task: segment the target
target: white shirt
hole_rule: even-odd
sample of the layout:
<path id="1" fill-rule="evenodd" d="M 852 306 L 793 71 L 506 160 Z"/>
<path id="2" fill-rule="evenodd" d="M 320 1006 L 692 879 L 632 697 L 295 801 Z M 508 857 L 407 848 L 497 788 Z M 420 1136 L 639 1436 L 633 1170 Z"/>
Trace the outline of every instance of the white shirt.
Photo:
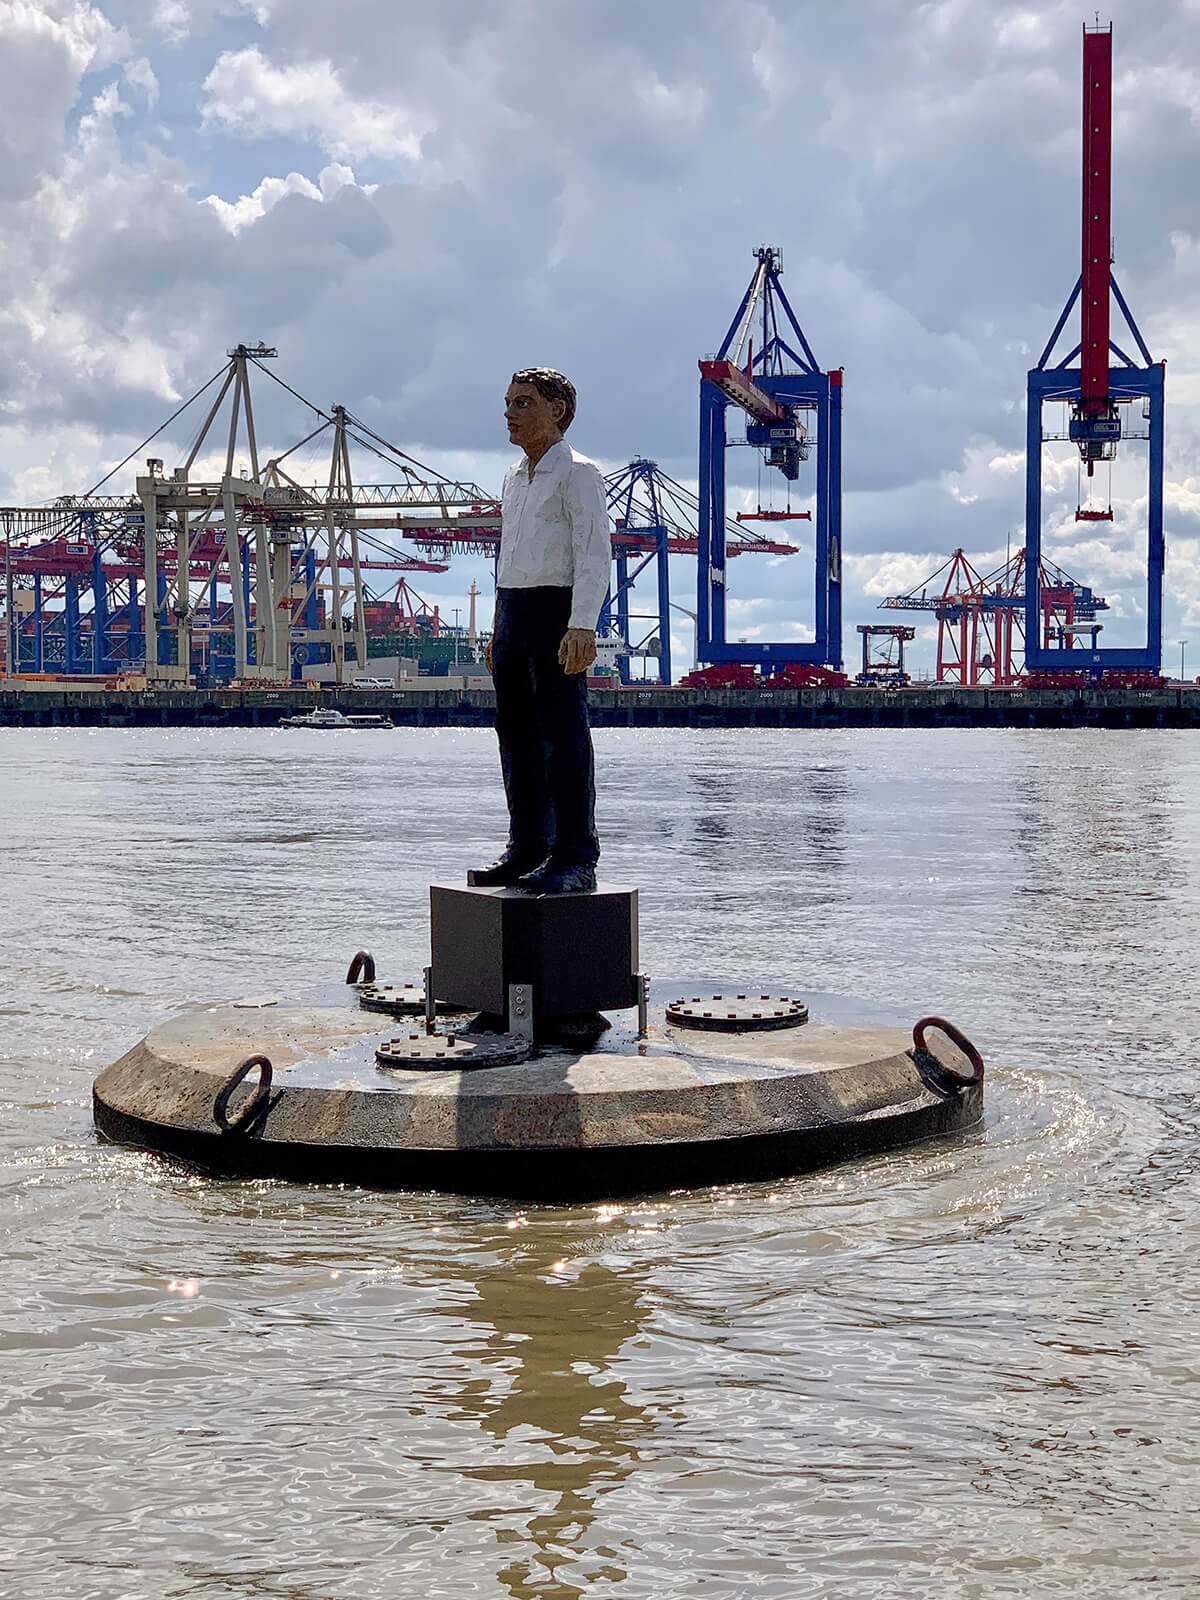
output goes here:
<path id="1" fill-rule="evenodd" d="M 572 605 L 568 627 L 594 631 L 610 581 L 611 544 L 604 482 L 596 465 L 577 455 L 564 440 L 554 443 L 537 462 L 531 481 L 526 456 L 506 473 L 502 493 L 502 529 L 497 575 L 497 586 L 514 589 L 548 586 L 572 588 Z"/>

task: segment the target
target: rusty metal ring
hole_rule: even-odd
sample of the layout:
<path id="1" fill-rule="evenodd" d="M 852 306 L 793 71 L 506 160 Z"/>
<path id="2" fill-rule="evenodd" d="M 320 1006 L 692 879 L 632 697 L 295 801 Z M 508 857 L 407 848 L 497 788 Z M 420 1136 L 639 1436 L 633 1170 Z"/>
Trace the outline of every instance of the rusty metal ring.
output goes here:
<path id="1" fill-rule="evenodd" d="M 256 1118 L 268 1099 L 273 1075 L 272 1063 L 266 1055 L 258 1054 L 249 1057 L 238 1066 L 218 1092 L 213 1103 L 213 1117 L 223 1133 L 242 1131 Z M 259 1067 L 260 1077 L 255 1092 L 237 1117 L 231 1121 L 227 1115 L 227 1106 L 232 1093 L 254 1067 Z"/>
<path id="2" fill-rule="evenodd" d="M 984 1076 L 984 1061 L 978 1050 L 954 1024 L 939 1016 L 929 1016 L 919 1020 L 913 1027 L 913 1038 L 915 1051 L 929 1054 L 925 1040 L 926 1028 L 935 1028 L 943 1032 L 958 1049 L 966 1056 L 973 1070 L 973 1077 L 965 1077 L 936 1058 L 938 1066 L 958 1083 L 965 1087 L 982 1083 Z"/>
<path id="3" fill-rule="evenodd" d="M 370 952 L 363 950 L 358 950 L 352 959 L 348 969 L 345 981 L 348 985 L 352 985 L 359 981 L 369 984 L 375 982 L 376 972 L 376 966 L 374 958 Z"/>

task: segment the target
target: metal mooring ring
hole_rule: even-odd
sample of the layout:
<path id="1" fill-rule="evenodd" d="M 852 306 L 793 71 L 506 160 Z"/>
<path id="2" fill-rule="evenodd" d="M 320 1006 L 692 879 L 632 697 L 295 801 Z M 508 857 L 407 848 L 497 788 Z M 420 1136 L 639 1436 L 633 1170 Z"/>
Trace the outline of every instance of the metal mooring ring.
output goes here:
<path id="1" fill-rule="evenodd" d="M 926 1028 L 935 1028 L 943 1032 L 967 1058 L 973 1069 L 973 1076 L 969 1078 L 962 1076 L 952 1068 L 946 1067 L 939 1060 L 937 1065 L 964 1087 L 982 1083 L 984 1076 L 984 1061 L 978 1050 L 955 1025 L 941 1017 L 929 1016 L 919 1020 L 912 1029 L 915 1051 L 929 1053 L 925 1041 Z"/>
<path id="2" fill-rule="evenodd" d="M 245 1129 L 255 1118 L 268 1099 L 273 1075 L 272 1063 L 266 1055 L 257 1054 L 249 1057 L 237 1067 L 216 1095 L 213 1106 L 213 1117 L 223 1133 L 237 1132 Z M 260 1074 L 259 1082 L 250 1100 L 235 1119 L 230 1120 L 227 1115 L 228 1102 L 233 1091 L 255 1066 L 259 1068 Z"/>
<path id="3" fill-rule="evenodd" d="M 376 966 L 374 958 L 368 951 L 360 950 L 352 958 L 345 980 L 346 984 L 352 985 L 360 980 L 368 984 L 374 983 L 376 975 Z"/>

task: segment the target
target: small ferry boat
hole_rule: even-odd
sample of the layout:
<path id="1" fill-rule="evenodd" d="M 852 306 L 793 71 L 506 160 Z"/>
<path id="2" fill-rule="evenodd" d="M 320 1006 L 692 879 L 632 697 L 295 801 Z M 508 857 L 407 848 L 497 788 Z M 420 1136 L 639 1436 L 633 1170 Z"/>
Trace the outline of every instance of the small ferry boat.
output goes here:
<path id="1" fill-rule="evenodd" d="M 310 712 L 281 719 L 279 726 L 286 728 L 358 730 L 369 729 L 389 729 L 395 726 L 388 717 L 374 714 L 345 714 L 333 708 L 316 708 Z"/>

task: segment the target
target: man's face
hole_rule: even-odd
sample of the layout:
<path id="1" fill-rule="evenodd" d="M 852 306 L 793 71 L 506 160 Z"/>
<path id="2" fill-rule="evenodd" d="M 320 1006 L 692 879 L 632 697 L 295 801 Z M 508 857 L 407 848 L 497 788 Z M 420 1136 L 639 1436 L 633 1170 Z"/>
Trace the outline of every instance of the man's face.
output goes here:
<path id="1" fill-rule="evenodd" d="M 505 399 L 505 415 L 511 443 L 524 448 L 556 439 L 560 434 L 559 418 L 563 402 L 546 399 L 531 383 L 515 382 L 509 384 Z"/>

